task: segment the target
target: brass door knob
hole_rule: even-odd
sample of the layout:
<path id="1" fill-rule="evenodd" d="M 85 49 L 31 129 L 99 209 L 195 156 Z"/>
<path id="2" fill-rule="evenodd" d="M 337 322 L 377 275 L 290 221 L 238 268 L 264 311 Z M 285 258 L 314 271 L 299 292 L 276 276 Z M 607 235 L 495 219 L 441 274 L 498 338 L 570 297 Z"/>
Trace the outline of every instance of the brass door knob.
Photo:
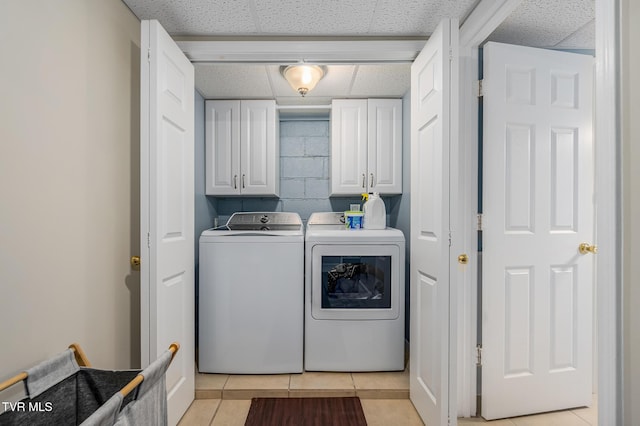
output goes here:
<path id="1" fill-rule="evenodd" d="M 580 253 L 584 255 L 585 254 L 589 253 L 596 254 L 597 252 L 597 246 L 595 245 L 591 245 L 587 243 L 581 243 L 578 248 Z"/>
<path id="2" fill-rule="evenodd" d="M 140 256 L 131 256 L 130 261 L 131 266 L 135 269 L 139 268 L 141 263 L 141 259 Z"/>
<path id="3" fill-rule="evenodd" d="M 467 254 L 462 254 L 458 256 L 458 261 L 459 263 L 464 265 L 468 264 L 469 258 Z"/>

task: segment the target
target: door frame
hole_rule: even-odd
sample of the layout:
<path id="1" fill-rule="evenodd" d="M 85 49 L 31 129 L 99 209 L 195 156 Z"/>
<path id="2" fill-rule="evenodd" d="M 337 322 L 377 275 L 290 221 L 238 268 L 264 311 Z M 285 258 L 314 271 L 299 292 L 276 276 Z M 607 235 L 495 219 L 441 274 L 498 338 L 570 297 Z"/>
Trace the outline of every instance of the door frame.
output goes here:
<path id="1" fill-rule="evenodd" d="M 595 140 L 608 142 L 595 144 L 596 191 L 599 206 L 596 217 L 596 237 L 600 250 L 596 259 L 596 282 L 615 284 L 596 287 L 598 345 L 598 402 L 599 424 L 618 424 L 622 420 L 620 370 L 622 353 L 620 341 L 621 329 L 617 322 L 622 310 L 619 299 L 621 268 L 618 260 L 620 252 L 620 234 L 617 212 L 620 201 L 617 196 L 620 180 L 617 170 L 617 154 L 620 146 L 618 111 L 619 88 L 618 79 L 620 44 L 618 40 L 619 0 L 595 0 L 596 14 L 596 50 L 595 95 L 598 100 L 595 106 Z M 478 193 L 477 164 L 477 89 L 475 83 L 478 74 L 478 47 L 519 4 L 522 0 L 481 0 L 460 28 L 459 96 L 460 104 L 459 160 L 461 165 L 461 186 L 464 191 L 460 200 L 464 218 L 460 238 L 463 246 L 472 261 L 468 264 L 460 282 L 460 289 L 451 304 L 457 303 L 456 330 L 451 330 L 458 351 L 449 355 L 455 375 L 450 378 L 450 413 L 455 414 L 457 401 L 457 415 L 465 418 L 476 413 L 476 392 L 475 363 L 477 296 L 476 287 L 477 263 L 472 260 L 477 259 L 476 240 L 477 221 L 476 210 Z M 227 49 L 231 54 L 242 50 L 230 40 L 212 48 L 216 51 Z M 186 42 L 177 42 L 183 51 L 190 52 L 195 47 Z M 367 46 L 358 45 L 354 51 L 360 51 Z M 247 61 L 257 58 L 256 54 L 250 54 Z M 390 46 L 388 50 L 397 51 L 399 46 Z M 188 56 L 194 62 L 195 55 L 188 52 Z M 457 416 L 451 415 L 453 425 Z M 374 46 L 376 53 L 381 46 Z M 413 52 L 420 49 L 413 45 Z M 355 57 L 351 51 L 348 57 Z"/>
<path id="2" fill-rule="evenodd" d="M 617 215 L 619 200 L 617 195 L 620 184 L 617 168 L 617 153 L 619 149 L 619 137 L 617 101 L 619 97 L 618 78 L 619 44 L 617 36 L 619 1 L 595 0 L 596 10 L 595 107 L 594 132 L 595 150 L 596 240 L 600 250 L 596 258 L 596 302 L 598 410 L 599 424 L 619 424 L 621 420 L 621 381 L 618 373 L 621 362 L 620 340 L 621 332 L 617 322 L 622 309 L 618 297 L 620 285 L 620 266 L 617 260 L 620 252 L 620 234 Z M 450 385 L 458 389 L 450 392 L 458 397 L 458 417 L 468 417 L 476 414 L 476 373 L 475 362 L 477 331 L 477 274 L 478 270 L 475 232 L 478 228 L 476 212 L 478 197 L 478 109 L 476 80 L 478 75 L 478 48 L 506 17 L 520 4 L 521 0 L 484 1 L 478 5 L 460 28 L 460 134 L 461 159 L 467 172 L 463 177 L 465 215 L 463 235 L 470 259 L 469 272 L 461 284 L 463 290 L 459 292 L 458 341 L 457 367 L 458 381 Z"/>

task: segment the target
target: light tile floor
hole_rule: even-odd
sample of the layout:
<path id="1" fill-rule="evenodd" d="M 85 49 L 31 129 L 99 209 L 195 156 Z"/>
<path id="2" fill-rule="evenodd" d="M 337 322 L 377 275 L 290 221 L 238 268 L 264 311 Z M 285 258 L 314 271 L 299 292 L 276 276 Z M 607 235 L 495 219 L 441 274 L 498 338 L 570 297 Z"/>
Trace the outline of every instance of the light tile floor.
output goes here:
<path id="1" fill-rule="evenodd" d="M 196 390 L 196 399 L 249 399 L 253 397 L 325 397 L 358 396 L 364 399 L 409 399 L 409 372 L 407 368 L 405 371 L 391 372 L 358 373 L 306 372 L 301 374 L 251 375 L 196 374 L 195 384 Z"/>
<path id="2" fill-rule="evenodd" d="M 247 417 L 251 400 L 217 400 L 195 400 L 180 422 L 178 426 L 243 426 Z M 424 426 L 409 399 L 360 399 L 368 426 Z"/>
<path id="3" fill-rule="evenodd" d="M 180 422 L 180 426 L 243 426 L 249 410 L 251 397 L 350 396 L 359 396 L 369 426 L 423 426 L 421 419 L 409 399 L 409 371 L 399 372 L 359 373 L 323 373 L 307 372 L 300 374 L 262 375 L 238 375 L 196 374 L 196 399 Z M 460 426 L 473 426 L 486 424 L 492 426 L 597 426 L 597 398 L 591 407 L 487 422 L 480 418 L 457 419 Z"/>

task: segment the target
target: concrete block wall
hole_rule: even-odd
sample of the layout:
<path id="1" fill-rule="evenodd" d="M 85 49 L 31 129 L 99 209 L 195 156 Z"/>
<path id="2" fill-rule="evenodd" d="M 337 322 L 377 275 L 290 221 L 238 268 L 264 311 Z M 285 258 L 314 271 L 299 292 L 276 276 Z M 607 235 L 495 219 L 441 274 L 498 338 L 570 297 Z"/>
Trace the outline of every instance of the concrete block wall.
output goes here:
<path id="1" fill-rule="evenodd" d="M 298 212 L 305 223 L 312 212 L 323 211 L 341 211 L 349 209 L 349 203 L 360 203 L 360 197 L 339 197 L 329 198 L 330 184 L 329 172 L 330 168 L 330 122 L 326 120 L 296 121 L 280 121 L 280 198 L 242 197 L 217 197 L 218 224 L 223 224 L 235 211 L 285 211 Z"/>

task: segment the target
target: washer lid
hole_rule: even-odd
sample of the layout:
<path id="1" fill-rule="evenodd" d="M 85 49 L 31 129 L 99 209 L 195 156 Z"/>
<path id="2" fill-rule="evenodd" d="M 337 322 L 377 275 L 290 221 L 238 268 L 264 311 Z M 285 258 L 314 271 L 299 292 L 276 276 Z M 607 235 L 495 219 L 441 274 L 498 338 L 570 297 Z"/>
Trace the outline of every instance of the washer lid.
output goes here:
<path id="1" fill-rule="evenodd" d="M 284 212 L 237 212 L 232 215 L 225 225 L 203 231 L 200 241 L 210 241 L 212 238 L 218 240 L 223 237 L 245 237 L 241 240 L 248 242 L 251 237 L 263 238 L 268 237 L 289 237 L 295 240 L 302 238 L 303 232 L 302 222 L 298 213 Z"/>
<path id="2" fill-rule="evenodd" d="M 236 212 L 230 217 L 225 226 L 215 229 L 228 230 L 253 231 L 294 231 L 300 229 L 302 225 L 301 217 L 296 213 L 290 212 Z"/>
<path id="3" fill-rule="evenodd" d="M 269 231 L 295 231 L 299 229 L 301 225 L 275 224 L 229 224 L 212 229 L 215 231 L 252 231 L 256 232 Z"/>

